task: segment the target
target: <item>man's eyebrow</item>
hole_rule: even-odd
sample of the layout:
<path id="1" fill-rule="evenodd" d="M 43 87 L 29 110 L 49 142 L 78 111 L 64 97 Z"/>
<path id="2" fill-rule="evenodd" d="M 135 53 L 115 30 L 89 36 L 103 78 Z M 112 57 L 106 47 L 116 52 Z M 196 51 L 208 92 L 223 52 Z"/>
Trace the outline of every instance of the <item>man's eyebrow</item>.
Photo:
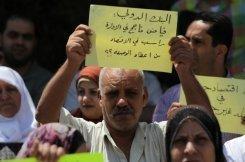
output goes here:
<path id="1" fill-rule="evenodd" d="M 30 32 L 20 32 L 16 30 L 12 29 L 10 30 L 8 30 L 7 33 L 16 33 L 24 35 L 35 35 L 35 34 L 29 31 Z"/>

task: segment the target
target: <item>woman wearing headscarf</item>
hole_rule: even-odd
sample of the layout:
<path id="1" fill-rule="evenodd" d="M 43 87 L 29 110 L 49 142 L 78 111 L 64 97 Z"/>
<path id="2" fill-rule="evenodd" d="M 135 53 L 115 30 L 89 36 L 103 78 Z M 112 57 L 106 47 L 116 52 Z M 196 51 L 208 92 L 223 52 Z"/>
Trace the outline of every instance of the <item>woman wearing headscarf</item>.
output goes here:
<path id="1" fill-rule="evenodd" d="M 37 123 L 35 119 L 35 108 L 33 102 L 27 89 L 20 75 L 15 71 L 10 68 L 4 66 L 0 66 L 0 143 L 7 143 L 16 142 L 23 143 L 26 139 L 28 135 L 31 131 L 37 127 Z"/>
<path id="2" fill-rule="evenodd" d="M 205 110 L 199 106 L 189 105 L 179 109 L 172 117 L 172 118 L 168 120 L 166 131 L 166 138 L 165 136 L 166 144 L 166 151 L 167 161 L 170 162 L 192 161 L 213 162 L 226 162 L 223 154 L 221 134 L 220 128 L 217 120 L 213 115 L 212 117 L 202 110 Z"/>
<path id="3" fill-rule="evenodd" d="M 99 98 L 98 94 L 99 82 L 100 67 L 94 66 L 88 66 L 79 71 L 78 77 L 76 81 L 77 97 L 78 100 L 80 104 L 80 107 L 72 113 L 73 116 L 83 118 L 88 121 L 91 121 L 95 123 L 102 121 L 102 110 L 99 104 Z"/>
<path id="4" fill-rule="evenodd" d="M 86 145 L 83 137 L 81 133 L 77 130 L 68 126 L 57 123 L 50 123 L 41 126 L 35 130 L 31 133 L 18 154 L 18 158 L 22 158 L 34 156 L 44 161 L 49 159 L 50 158 L 49 153 L 51 154 L 55 151 L 57 152 L 56 157 L 53 157 L 54 161 L 56 161 L 61 155 L 79 152 L 83 152 L 87 151 Z M 42 147 L 42 149 L 34 147 Z"/>

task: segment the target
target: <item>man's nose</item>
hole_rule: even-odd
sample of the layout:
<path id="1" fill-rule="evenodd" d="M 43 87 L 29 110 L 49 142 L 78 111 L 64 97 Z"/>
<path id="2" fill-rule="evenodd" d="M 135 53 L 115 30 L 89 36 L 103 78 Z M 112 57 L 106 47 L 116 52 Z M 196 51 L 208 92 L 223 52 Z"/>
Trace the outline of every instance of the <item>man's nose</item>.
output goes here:
<path id="1" fill-rule="evenodd" d="M 23 44 L 25 40 L 24 40 L 23 36 L 20 36 L 16 38 L 16 42 L 19 44 Z"/>
<path id="2" fill-rule="evenodd" d="M 87 95 L 83 95 L 82 98 L 83 102 L 86 102 L 88 100 L 88 96 Z"/>
<path id="3" fill-rule="evenodd" d="M 197 151 L 194 143 L 190 141 L 189 140 L 186 144 L 186 146 L 184 152 L 187 154 L 195 154 L 196 152 Z"/>
<path id="4" fill-rule="evenodd" d="M 120 97 L 117 103 L 117 106 L 122 107 L 127 106 L 127 101 L 125 97 Z"/>

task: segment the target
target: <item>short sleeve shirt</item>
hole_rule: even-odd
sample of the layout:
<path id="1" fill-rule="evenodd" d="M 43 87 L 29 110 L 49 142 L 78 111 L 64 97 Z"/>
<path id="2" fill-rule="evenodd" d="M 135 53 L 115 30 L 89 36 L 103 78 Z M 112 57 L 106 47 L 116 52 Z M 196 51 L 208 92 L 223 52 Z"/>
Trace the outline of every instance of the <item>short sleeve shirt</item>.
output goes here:
<path id="1" fill-rule="evenodd" d="M 109 132 L 107 128 L 104 120 L 96 124 L 87 121 L 81 118 L 76 118 L 71 115 L 68 111 L 63 108 L 61 110 L 59 122 L 64 124 L 68 124 L 72 126 L 81 131 L 87 144 L 90 145 L 91 152 L 103 153 L 105 161 L 112 162 L 127 162 L 126 156 L 124 154 L 116 145 Z M 153 123 L 149 124 L 142 122 L 139 123 L 135 134 L 134 140 L 133 140 L 130 152 L 130 162 L 166 162 L 165 149 L 165 136 L 166 122 L 164 121 L 159 123 Z"/>

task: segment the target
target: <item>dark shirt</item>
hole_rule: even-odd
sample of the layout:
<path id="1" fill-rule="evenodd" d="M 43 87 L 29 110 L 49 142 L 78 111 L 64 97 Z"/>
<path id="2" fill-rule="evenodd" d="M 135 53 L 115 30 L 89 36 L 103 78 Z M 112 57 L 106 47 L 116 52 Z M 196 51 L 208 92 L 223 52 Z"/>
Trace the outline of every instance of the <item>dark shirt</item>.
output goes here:
<path id="1" fill-rule="evenodd" d="M 37 104 L 39 100 L 43 90 L 45 86 L 52 76 L 52 74 L 47 70 L 38 65 L 36 62 L 33 62 L 33 63 L 27 72 L 22 77 L 29 92 L 32 98 L 35 105 L 37 105 Z"/>

